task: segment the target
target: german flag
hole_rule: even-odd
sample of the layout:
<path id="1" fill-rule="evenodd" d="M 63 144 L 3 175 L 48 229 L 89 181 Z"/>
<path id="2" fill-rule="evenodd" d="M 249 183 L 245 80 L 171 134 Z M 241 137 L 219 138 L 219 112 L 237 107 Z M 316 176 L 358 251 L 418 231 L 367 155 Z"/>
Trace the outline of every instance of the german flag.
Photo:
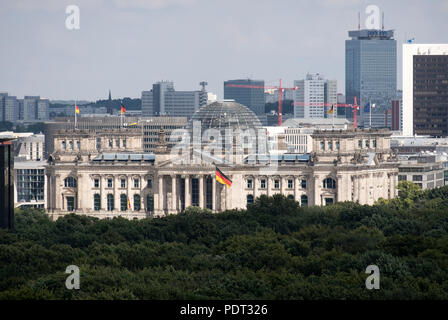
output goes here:
<path id="1" fill-rule="evenodd" d="M 127 202 L 128 208 L 131 209 L 131 206 L 129 197 L 128 196 Z"/>
<path id="2" fill-rule="evenodd" d="M 232 184 L 232 181 L 224 174 L 222 172 L 217 166 L 216 168 L 216 181 L 217 181 L 222 184 L 228 186 L 226 187 L 230 188 Z"/>
<path id="3" fill-rule="evenodd" d="M 76 114 L 80 114 L 80 111 L 78 106 L 76 104 L 75 106 L 75 110 Z"/>
<path id="4" fill-rule="evenodd" d="M 123 105 L 122 103 L 121 105 L 121 114 L 125 114 L 126 110 Z"/>

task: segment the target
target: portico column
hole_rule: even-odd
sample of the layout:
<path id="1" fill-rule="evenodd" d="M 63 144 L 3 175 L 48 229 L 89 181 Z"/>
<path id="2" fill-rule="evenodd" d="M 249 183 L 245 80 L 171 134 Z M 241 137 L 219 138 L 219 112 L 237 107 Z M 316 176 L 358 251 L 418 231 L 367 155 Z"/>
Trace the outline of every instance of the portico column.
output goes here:
<path id="1" fill-rule="evenodd" d="M 185 203 L 185 208 L 191 206 L 191 202 L 190 185 L 190 177 L 191 176 L 187 175 L 185 177 L 185 197 L 184 195 Z"/>
<path id="2" fill-rule="evenodd" d="M 346 188 L 343 187 L 346 187 L 343 182 L 343 177 L 342 175 L 338 175 L 337 178 L 337 193 L 336 197 L 335 202 L 341 202 L 345 201 L 345 196 L 344 192 Z"/>
<path id="3" fill-rule="evenodd" d="M 216 212 L 217 211 L 216 204 L 216 196 L 217 198 L 216 189 L 216 183 L 217 183 L 216 179 L 213 179 L 212 177 L 212 212 Z"/>
<path id="4" fill-rule="evenodd" d="M 362 191 L 363 177 L 364 176 L 360 175 L 358 177 L 358 200 L 360 204 L 363 202 Z"/>
<path id="5" fill-rule="evenodd" d="M 158 183 L 158 190 L 159 206 L 159 210 L 162 214 L 164 211 L 163 186 L 163 176 L 159 176 Z"/>
<path id="6" fill-rule="evenodd" d="M 319 176 L 315 176 L 313 180 L 313 191 L 314 204 L 315 206 L 319 206 L 322 205 L 320 190 L 320 178 Z"/>
<path id="7" fill-rule="evenodd" d="M 171 176 L 172 180 L 172 210 L 173 212 L 177 212 L 177 197 L 176 186 L 177 178 L 176 180 L 176 175 L 173 175 Z"/>
<path id="8" fill-rule="evenodd" d="M 298 177 L 294 177 L 294 197 L 295 201 L 296 201 L 300 200 L 298 198 L 298 193 L 299 181 L 300 181 Z"/>
<path id="9" fill-rule="evenodd" d="M 254 176 L 253 181 L 253 190 L 254 202 L 255 200 L 258 196 L 258 192 L 256 191 L 258 191 L 257 184 L 258 180 L 257 182 L 257 178 L 258 177 Z"/>
<path id="10" fill-rule="evenodd" d="M 199 176 L 199 206 L 200 208 L 204 208 L 204 176 L 200 175 L 202 176 Z"/>
<path id="11" fill-rule="evenodd" d="M 358 190 L 358 178 L 357 176 L 353 176 L 353 199 L 352 199 L 354 202 L 359 201 Z"/>

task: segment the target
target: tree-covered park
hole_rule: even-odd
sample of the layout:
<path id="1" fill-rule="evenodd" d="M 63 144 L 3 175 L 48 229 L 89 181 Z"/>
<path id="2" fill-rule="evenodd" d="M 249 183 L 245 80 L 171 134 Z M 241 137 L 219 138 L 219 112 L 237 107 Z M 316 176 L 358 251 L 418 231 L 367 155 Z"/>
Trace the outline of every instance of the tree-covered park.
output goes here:
<path id="1" fill-rule="evenodd" d="M 52 222 L 43 211 L 29 209 L 16 212 L 16 230 L 8 232 L 0 229 L 0 299 L 295 299 L 448 299 L 448 187 L 423 192 L 411 183 L 401 182 L 399 197 L 392 200 L 381 200 L 373 206 L 363 206 L 349 202 L 323 207 L 301 207 L 295 202 L 279 195 L 259 198 L 246 210 L 234 210 L 216 214 L 192 206 L 180 215 L 132 221 L 121 218 L 105 220 L 71 214 Z M 68 290 L 65 286 L 67 265 L 77 265 L 80 270 L 80 290 Z M 366 290 L 366 267 L 370 265 L 377 265 L 380 270 L 380 290 Z"/>

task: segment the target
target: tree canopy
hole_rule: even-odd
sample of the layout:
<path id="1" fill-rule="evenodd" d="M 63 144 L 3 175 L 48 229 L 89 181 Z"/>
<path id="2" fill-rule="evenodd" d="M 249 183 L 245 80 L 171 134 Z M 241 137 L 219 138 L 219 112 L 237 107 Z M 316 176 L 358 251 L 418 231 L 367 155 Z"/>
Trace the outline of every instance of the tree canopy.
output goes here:
<path id="1" fill-rule="evenodd" d="M 400 183 L 400 197 L 390 201 L 381 200 L 372 206 L 346 202 L 324 207 L 300 207 L 298 203 L 279 195 L 258 198 L 247 210 L 231 210 L 216 214 L 197 208 L 190 207 L 182 213 L 161 218 L 137 220 L 128 220 L 119 217 L 101 220 L 85 216 L 70 214 L 52 222 L 44 212 L 34 209 L 16 210 L 16 231 L 0 231 L 0 299 L 295 299 L 448 299 L 448 279 L 446 272 L 448 265 L 448 187 L 427 191 L 418 190 L 409 185 Z M 69 264 L 80 267 L 81 290 L 65 289 L 66 268 Z M 380 268 L 380 290 L 366 290 L 366 266 L 374 264 Z"/>

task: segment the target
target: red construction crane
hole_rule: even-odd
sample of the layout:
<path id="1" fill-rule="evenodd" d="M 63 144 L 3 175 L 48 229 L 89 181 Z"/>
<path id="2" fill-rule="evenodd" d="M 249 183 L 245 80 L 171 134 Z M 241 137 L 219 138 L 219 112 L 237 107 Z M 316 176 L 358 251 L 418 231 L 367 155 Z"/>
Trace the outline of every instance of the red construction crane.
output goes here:
<path id="1" fill-rule="evenodd" d="M 338 108 L 341 107 L 352 108 L 354 109 L 354 113 L 353 115 L 354 121 L 353 126 L 356 130 L 357 126 L 357 110 L 359 110 L 359 106 L 357 104 L 357 97 L 355 97 L 354 101 L 354 105 L 350 104 L 341 104 L 321 103 L 312 103 L 312 106 L 318 106 L 329 107 L 333 106 Z M 297 106 L 303 106 L 308 103 L 295 103 L 292 105 Z"/>
<path id="2" fill-rule="evenodd" d="M 282 123 L 282 104 L 283 92 L 289 90 L 295 91 L 298 90 L 298 87 L 292 88 L 283 88 L 282 85 L 282 79 L 280 79 L 280 85 L 278 86 L 264 86 L 236 84 L 226 84 L 226 87 L 241 88 L 248 88 L 269 89 L 277 89 L 278 91 L 278 125 L 279 127 Z"/>

